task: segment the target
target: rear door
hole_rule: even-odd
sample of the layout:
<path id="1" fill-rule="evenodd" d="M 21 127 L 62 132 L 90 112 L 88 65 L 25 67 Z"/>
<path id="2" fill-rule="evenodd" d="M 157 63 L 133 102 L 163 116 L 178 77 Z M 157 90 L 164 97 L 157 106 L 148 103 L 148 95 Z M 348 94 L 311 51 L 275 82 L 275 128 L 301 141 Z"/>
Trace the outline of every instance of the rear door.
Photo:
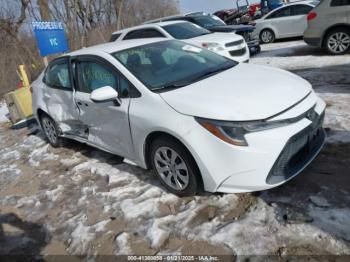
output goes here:
<path id="1" fill-rule="evenodd" d="M 307 27 L 307 15 L 313 8 L 313 6 L 303 4 L 299 4 L 297 5 L 293 5 L 292 9 L 293 17 L 293 22 L 292 26 L 294 31 L 293 34 L 293 36 L 302 36 Z"/>
<path id="2" fill-rule="evenodd" d="M 275 30 L 277 38 L 281 38 L 293 36 L 293 31 L 295 31 L 291 29 L 293 21 L 294 20 L 292 14 L 292 8 L 290 7 L 285 7 L 275 11 L 265 18 L 266 24 L 267 25 L 269 25 Z"/>
<path id="3" fill-rule="evenodd" d="M 55 60 L 51 62 L 46 71 L 43 81 L 47 87 L 43 89 L 43 96 L 44 102 L 47 106 L 47 112 L 55 121 L 59 126 L 63 133 L 68 133 L 72 131 L 77 123 L 79 117 L 78 113 L 78 109 L 75 103 L 73 93 L 73 87 L 72 74 L 71 74 L 69 57 L 64 57 Z"/>
<path id="4" fill-rule="evenodd" d="M 119 155 L 133 159 L 133 149 L 128 116 L 130 102 L 129 89 L 130 84 L 124 77 L 112 64 L 100 57 L 96 56 L 81 56 L 74 59 L 74 68 L 77 88 L 75 97 L 79 110 L 79 118 L 88 128 L 86 138 L 92 143 L 103 149 Z M 118 93 L 122 104 L 118 104 L 114 101 L 97 103 L 92 101 L 90 97 L 91 92 L 105 86 L 112 86 Z"/>

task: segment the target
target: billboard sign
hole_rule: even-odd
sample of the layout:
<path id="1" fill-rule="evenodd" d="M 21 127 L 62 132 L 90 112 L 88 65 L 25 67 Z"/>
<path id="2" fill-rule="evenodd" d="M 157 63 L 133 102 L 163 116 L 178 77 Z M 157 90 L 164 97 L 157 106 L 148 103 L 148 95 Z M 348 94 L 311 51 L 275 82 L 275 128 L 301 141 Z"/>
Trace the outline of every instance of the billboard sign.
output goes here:
<path id="1" fill-rule="evenodd" d="M 61 22 L 51 21 L 38 21 L 36 22 L 32 22 L 32 24 L 39 49 L 40 55 L 44 57 L 48 55 L 59 53 L 67 52 L 69 50 L 67 42 L 65 35 L 63 24 Z"/>

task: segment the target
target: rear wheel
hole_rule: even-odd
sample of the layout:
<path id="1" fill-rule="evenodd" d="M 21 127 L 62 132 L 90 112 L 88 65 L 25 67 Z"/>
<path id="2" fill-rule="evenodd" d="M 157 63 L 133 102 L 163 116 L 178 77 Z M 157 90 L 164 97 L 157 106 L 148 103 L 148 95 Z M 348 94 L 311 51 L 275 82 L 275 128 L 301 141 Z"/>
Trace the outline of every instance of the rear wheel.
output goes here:
<path id="1" fill-rule="evenodd" d="M 63 138 L 59 137 L 59 130 L 54 120 L 50 117 L 46 115 L 43 115 L 41 118 L 41 122 L 43 130 L 47 139 L 52 146 L 55 147 L 60 147 L 62 144 L 62 139 Z"/>
<path id="2" fill-rule="evenodd" d="M 350 49 L 350 30 L 345 28 L 340 28 L 334 30 L 327 34 L 325 44 L 327 49 L 329 53 L 336 55 L 341 55 L 347 53 Z"/>
<path id="3" fill-rule="evenodd" d="M 199 187 L 200 181 L 199 179 L 200 175 L 198 169 L 194 160 L 188 151 L 180 143 L 173 139 L 166 137 L 157 138 L 152 144 L 151 149 L 151 163 L 154 170 L 164 187 L 170 192 L 179 196 L 191 196 L 196 194 Z"/>
<path id="4" fill-rule="evenodd" d="M 261 42 L 266 44 L 269 43 L 273 43 L 275 40 L 275 35 L 272 30 L 268 29 L 264 29 L 260 34 L 260 40 Z"/>

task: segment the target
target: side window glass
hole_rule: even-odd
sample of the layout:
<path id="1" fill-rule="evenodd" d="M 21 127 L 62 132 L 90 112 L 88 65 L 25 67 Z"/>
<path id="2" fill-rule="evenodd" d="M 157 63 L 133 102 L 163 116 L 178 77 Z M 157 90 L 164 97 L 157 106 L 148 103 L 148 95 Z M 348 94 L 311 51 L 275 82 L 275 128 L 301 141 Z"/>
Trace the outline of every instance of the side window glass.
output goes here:
<path id="1" fill-rule="evenodd" d="M 294 8 L 293 15 L 307 15 L 313 8 L 313 7 L 306 5 L 295 5 Z"/>
<path id="2" fill-rule="evenodd" d="M 332 0 L 331 3 L 331 7 L 344 6 L 350 5 L 350 0 Z"/>
<path id="3" fill-rule="evenodd" d="M 78 62 L 77 67 L 78 65 L 78 80 L 79 84 L 78 87 L 78 91 L 84 92 L 86 93 L 90 93 L 95 90 L 105 86 L 110 86 L 115 89 L 119 93 L 121 98 L 129 97 L 129 82 L 122 77 L 120 75 L 118 72 L 111 69 L 107 66 L 96 62 L 83 62 Z"/>
<path id="4" fill-rule="evenodd" d="M 290 7 L 287 7 L 283 8 L 273 13 L 265 19 L 267 19 L 279 18 L 284 17 L 291 16 L 291 9 Z"/>
<path id="5" fill-rule="evenodd" d="M 61 61 L 63 62 L 55 62 L 51 65 L 49 67 L 45 75 L 45 82 L 48 86 L 65 90 L 70 90 L 73 88 L 72 87 L 69 75 L 69 71 L 68 62 Z"/>
<path id="6" fill-rule="evenodd" d="M 146 29 L 145 31 L 144 29 L 143 38 L 152 38 L 165 37 L 162 33 L 157 30 L 153 29 Z"/>
<path id="7" fill-rule="evenodd" d="M 123 40 L 127 40 L 136 39 L 143 38 L 143 30 L 134 30 L 136 31 L 132 31 L 127 34 L 123 39 Z"/>
<path id="8" fill-rule="evenodd" d="M 109 42 L 113 42 L 117 40 L 121 35 L 121 33 L 117 33 L 119 34 L 112 34 L 112 35 Z"/>

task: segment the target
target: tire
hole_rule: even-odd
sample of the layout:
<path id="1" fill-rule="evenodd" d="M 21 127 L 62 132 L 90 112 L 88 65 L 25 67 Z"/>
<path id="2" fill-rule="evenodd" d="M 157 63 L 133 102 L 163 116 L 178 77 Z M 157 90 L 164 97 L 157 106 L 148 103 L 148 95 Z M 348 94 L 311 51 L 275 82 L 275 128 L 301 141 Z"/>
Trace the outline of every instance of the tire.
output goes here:
<path id="1" fill-rule="evenodd" d="M 41 125 L 47 140 L 53 147 L 57 148 L 62 146 L 63 142 L 63 137 L 62 139 L 59 135 L 60 133 L 56 123 L 55 122 L 52 118 L 45 114 L 41 116 Z"/>
<path id="2" fill-rule="evenodd" d="M 261 31 L 260 35 L 260 39 L 261 43 L 267 44 L 269 43 L 273 43 L 275 40 L 275 35 L 273 31 L 269 29 L 265 29 Z"/>
<path id="3" fill-rule="evenodd" d="M 167 137 L 159 137 L 151 144 L 150 157 L 152 167 L 164 187 L 170 192 L 181 197 L 188 196 L 192 196 L 196 194 L 200 188 L 201 183 L 199 170 L 193 158 L 186 148 L 174 139 Z"/>
<path id="4" fill-rule="evenodd" d="M 330 54 L 337 55 L 342 55 L 346 53 L 350 50 L 350 29 L 344 28 L 341 28 L 333 30 L 326 35 L 325 42 L 325 46 Z"/>

